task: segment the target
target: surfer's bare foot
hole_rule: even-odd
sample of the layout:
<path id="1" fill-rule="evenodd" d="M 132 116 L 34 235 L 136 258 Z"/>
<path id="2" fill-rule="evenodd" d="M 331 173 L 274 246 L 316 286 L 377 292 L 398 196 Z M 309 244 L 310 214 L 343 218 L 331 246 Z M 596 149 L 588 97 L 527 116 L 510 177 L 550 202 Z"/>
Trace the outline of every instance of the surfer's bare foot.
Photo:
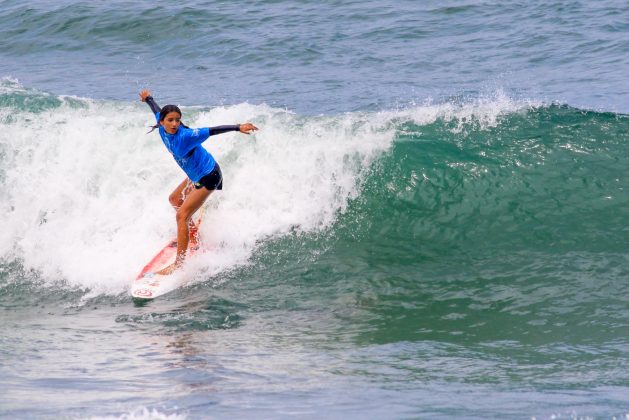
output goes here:
<path id="1" fill-rule="evenodd" d="M 173 273 L 175 271 L 180 268 L 180 265 L 174 263 L 156 272 L 156 274 L 161 275 L 169 275 Z"/>

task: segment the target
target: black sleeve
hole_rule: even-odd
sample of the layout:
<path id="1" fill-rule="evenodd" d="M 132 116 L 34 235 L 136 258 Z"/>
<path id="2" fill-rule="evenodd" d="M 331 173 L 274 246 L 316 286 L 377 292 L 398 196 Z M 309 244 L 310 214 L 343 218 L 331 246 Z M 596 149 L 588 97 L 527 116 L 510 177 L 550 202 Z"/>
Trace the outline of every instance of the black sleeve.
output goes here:
<path id="1" fill-rule="evenodd" d="M 158 113 L 162 110 L 161 109 L 152 96 L 148 96 L 145 100 L 145 101 L 149 106 L 154 114 Z"/>
<path id="2" fill-rule="evenodd" d="M 213 127 L 209 127 L 210 133 L 210 135 L 216 135 L 232 131 L 240 131 L 240 125 L 223 125 L 221 126 Z"/>

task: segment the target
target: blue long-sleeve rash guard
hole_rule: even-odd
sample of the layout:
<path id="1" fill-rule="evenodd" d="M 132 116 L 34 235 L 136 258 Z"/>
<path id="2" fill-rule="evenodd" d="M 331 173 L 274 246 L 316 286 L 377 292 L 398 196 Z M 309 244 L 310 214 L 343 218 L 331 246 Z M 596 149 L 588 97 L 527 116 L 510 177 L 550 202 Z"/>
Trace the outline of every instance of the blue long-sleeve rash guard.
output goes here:
<path id="1" fill-rule="evenodd" d="M 165 131 L 163 126 L 159 125 L 159 133 L 162 141 L 177 163 L 194 184 L 213 170 L 216 164 L 215 159 L 201 144 L 211 136 L 231 131 L 239 131 L 240 125 L 227 125 L 215 127 L 198 128 L 192 129 L 180 126 L 175 134 L 170 134 Z M 155 115 L 157 122 L 159 123 L 161 109 L 150 95 L 145 100 Z"/>

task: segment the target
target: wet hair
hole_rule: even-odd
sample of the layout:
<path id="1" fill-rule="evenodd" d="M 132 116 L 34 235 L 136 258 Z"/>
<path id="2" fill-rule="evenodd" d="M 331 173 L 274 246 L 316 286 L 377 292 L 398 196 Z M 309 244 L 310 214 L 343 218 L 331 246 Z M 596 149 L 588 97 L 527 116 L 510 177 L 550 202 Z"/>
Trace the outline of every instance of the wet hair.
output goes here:
<path id="1" fill-rule="evenodd" d="M 159 122 L 160 122 L 164 120 L 164 119 L 169 113 L 174 112 L 178 113 L 181 118 L 182 114 L 180 108 L 175 105 L 166 105 L 160 110 L 160 114 L 159 121 L 158 123 L 151 127 L 151 130 L 146 134 L 150 133 L 160 126 Z M 189 128 L 189 127 L 182 123 L 180 124 L 185 128 Z"/>

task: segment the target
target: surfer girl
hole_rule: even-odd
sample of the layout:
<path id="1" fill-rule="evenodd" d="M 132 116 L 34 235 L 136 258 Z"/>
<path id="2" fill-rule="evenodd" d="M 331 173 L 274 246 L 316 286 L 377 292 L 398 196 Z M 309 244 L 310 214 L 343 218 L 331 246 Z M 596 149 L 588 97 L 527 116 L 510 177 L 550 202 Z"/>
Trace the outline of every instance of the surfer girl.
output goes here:
<path id="1" fill-rule="evenodd" d="M 164 275 L 170 274 L 181 267 L 185 259 L 190 239 L 191 230 L 196 234 L 196 227 L 192 221 L 192 216 L 203 204 L 213 191 L 222 189 L 222 175 L 220 167 L 213 157 L 201 144 L 211 136 L 232 131 L 238 131 L 248 135 L 259 128 L 250 123 L 191 129 L 181 122 L 182 112 L 176 105 L 167 105 L 160 109 L 148 90 L 143 90 L 139 93 L 141 101 L 147 103 L 155 115 L 157 122 L 153 129 L 158 128 L 160 136 L 164 144 L 182 170 L 186 173 L 187 177 L 169 196 L 169 201 L 176 211 L 177 233 L 177 252 L 175 262 L 156 273 Z"/>

